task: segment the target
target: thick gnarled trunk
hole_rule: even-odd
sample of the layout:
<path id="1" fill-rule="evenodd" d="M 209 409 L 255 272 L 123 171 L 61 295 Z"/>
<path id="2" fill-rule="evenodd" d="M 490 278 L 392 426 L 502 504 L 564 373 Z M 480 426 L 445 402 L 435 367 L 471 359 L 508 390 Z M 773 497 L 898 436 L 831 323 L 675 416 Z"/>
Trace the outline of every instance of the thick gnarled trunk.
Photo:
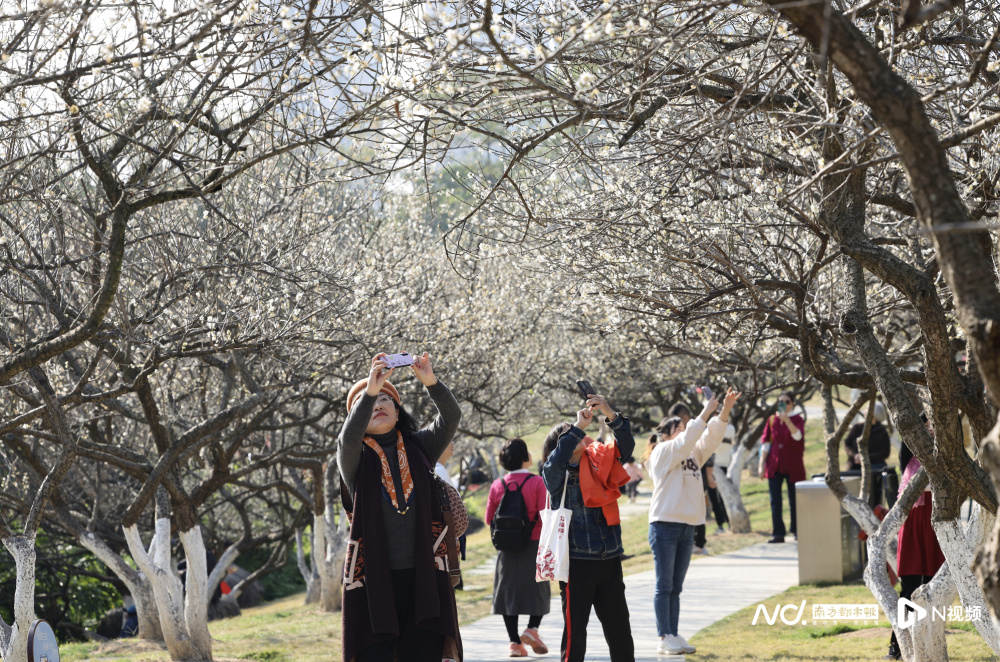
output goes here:
<path id="1" fill-rule="evenodd" d="M 158 610 L 165 643 L 173 660 L 197 661 L 211 660 L 211 638 L 208 628 L 208 577 L 205 547 L 199 526 L 179 533 L 187 564 L 184 584 L 171 565 L 170 538 L 170 519 L 158 518 L 155 524 L 155 533 L 148 552 L 143 544 L 136 524 L 124 529 L 125 537 L 134 560 L 142 572 L 149 578 Z"/>
<path id="2" fill-rule="evenodd" d="M 984 617 L 971 622 L 995 654 L 1000 654 L 1000 630 L 993 619 L 985 617 L 988 611 L 986 598 L 973 569 L 974 551 L 986 538 L 994 523 L 994 517 L 976 504 L 967 528 L 964 532 L 958 519 L 932 522 L 934 530 L 949 567 L 963 606 L 967 608 L 978 607 Z"/>
<path id="3" fill-rule="evenodd" d="M 27 638 L 30 625 L 35 619 L 34 609 L 35 567 L 36 554 L 34 542 L 35 538 L 34 533 L 23 537 L 5 537 L 2 541 L 4 546 L 14 559 L 16 570 L 16 581 L 14 599 L 14 622 L 9 626 L 0 619 L 0 654 L 5 662 L 28 662 L 27 651 Z"/>
<path id="4" fill-rule="evenodd" d="M 79 544 L 92 553 L 112 571 L 125 585 L 134 600 L 139 624 L 138 638 L 153 641 L 163 641 L 163 635 L 159 614 L 151 583 L 143 572 L 137 571 L 130 566 L 102 540 L 92 532 L 82 530 L 77 537 Z"/>

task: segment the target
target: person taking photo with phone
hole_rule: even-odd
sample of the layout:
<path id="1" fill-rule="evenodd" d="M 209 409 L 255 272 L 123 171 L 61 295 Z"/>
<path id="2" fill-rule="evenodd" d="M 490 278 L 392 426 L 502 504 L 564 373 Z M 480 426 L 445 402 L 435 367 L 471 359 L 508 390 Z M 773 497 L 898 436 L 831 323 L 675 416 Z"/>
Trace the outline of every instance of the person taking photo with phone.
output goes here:
<path id="1" fill-rule="evenodd" d="M 586 653 L 587 628 L 592 607 L 601 622 L 609 649 L 611 662 L 634 662 L 635 655 L 621 562 L 624 553 L 617 501 L 601 507 L 588 507 L 581 484 L 581 475 L 588 472 L 591 461 L 601 459 L 617 462 L 632 455 L 635 444 L 628 419 L 613 409 L 602 395 L 589 394 L 584 408 L 579 411 L 574 424 L 562 423 L 552 428 L 544 442 L 542 475 L 553 505 L 561 501 L 565 485 L 565 507 L 572 511 L 568 535 L 569 549 L 569 582 L 559 582 L 564 622 L 561 649 L 561 662 L 583 662 Z M 586 436 L 585 431 L 594 419 L 593 407 L 599 410 L 613 434 L 614 442 L 603 445 Z"/>
<path id="2" fill-rule="evenodd" d="M 648 539 L 653 552 L 656 581 L 654 596 L 654 610 L 659 638 L 658 654 L 680 655 L 697 651 L 678 632 L 680 596 L 694 546 L 695 527 L 705 524 L 705 504 L 702 468 L 722 441 L 732 408 L 741 394 L 730 388 L 725 397 L 722 410 L 718 418 L 711 418 L 718 406 L 718 400 L 714 396 L 706 401 L 700 415 L 686 423 L 679 416 L 666 419 L 657 427 L 659 441 L 651 452 L 647 466 L 653 481 L 653 494 L 650 506 Z"/>
<path id="3" fill-rule="evenodd" d="M 373 357 L 369 376 L 356 383 L 347 394 L 348 414 L 338 439 L 338 459 L 342 483 L 342 495 L 351 523 L 345 573 L 342 617 L 343 662 L 440 662 L 445 657 L 462 660 L 457 615 L 448 564 L 446 525 L 442 510 L 441 492 L 433 475 L 435 464 L 456 433 L 462 412 L 450 390 L 435 376 L 428 353 L 415 357 L 410 368 L 424 386 L 439 412 L 431 424 L 422 429 L 402 405 L 398 391 L 389 380 L 395 369 L 387 369 L 384 352 Z"/>
<path id="4" fill-rule="evenodd" d="M 790 525 L 787 531 L 790 535 L 796 536 L 796 520 L 795 483 L 806 479 L 804 463 L 804 418 L 798 414 L 789 416 L 795 404 L 793 394 L 786 392 L 779 396 L 777 404 L 777 413 L 770 416 L 762 433 L 759 466 L 759 475 L 768 481 L 772 520 L 772 536 L 767 542 L 772 543 L 784 543 L 786 530 L 783 519 L 782 484 L 787 483 L 788 498 L 790 509 Z"/>

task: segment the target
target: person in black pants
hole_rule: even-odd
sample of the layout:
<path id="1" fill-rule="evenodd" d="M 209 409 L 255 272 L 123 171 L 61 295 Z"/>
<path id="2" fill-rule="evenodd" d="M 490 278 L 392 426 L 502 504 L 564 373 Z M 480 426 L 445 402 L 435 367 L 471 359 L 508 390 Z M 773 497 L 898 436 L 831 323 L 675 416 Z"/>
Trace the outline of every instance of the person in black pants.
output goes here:
<path id="1" fill-rule="evenodd" d="M 603 507 L 587 507 L 580 485 L 580 465 L 588 446 L 597 443 L 583 433 L 594 418 L 593 407 L 603 413 L 614 436 L 619 458 L 626 458 L 633 454 L 635 444 L 628 419 L 613 410 L 602 396 L 593 395 L 588 398 L 585 408 L 578 412 L 575 424 L 563 423 L 555 426 L 547 436 L 543 448 L 544 463 L 542 475 L 552 503 L 559 504 L 565 491 L 565 507 L 572 511 L 568 534 L 570 560 L 568 582 L 560 582 L 564 625 L 561 647 L 561 662 L 582 662 L 586 654 L 587 628 L 592 607 L 601 623 L 609 649 L 611 662 L 634 662 L 635 655 L 621 561 L 623 553 L 620 519 L 616 503 Z"/>
<path id="2" fill-rule="evenodd" d="M 561 645 L 562 662 L 583 662 L 586 652 L 587 630 L 592 606 L 601 623 L 612 662 L 634 662 L 634 643 L 632 638 L 628 605 L 625 596 L 621 557 L 608 560 L 593 560 L 571 559 L 569 581 L 560 583 L 563 613 L 565 624 Z"/>
<path id="3" fill-rule="evenodd" d="M 713 474 L 714 462 L 714 454 L 702 468 L 704 485 L 708 494 L 709 500 L 718 529 L 718 534 L 724 531 L 724 526 L 728 521 L 728 517 L 723 500 L 718 491 L 717 484 Z"/>

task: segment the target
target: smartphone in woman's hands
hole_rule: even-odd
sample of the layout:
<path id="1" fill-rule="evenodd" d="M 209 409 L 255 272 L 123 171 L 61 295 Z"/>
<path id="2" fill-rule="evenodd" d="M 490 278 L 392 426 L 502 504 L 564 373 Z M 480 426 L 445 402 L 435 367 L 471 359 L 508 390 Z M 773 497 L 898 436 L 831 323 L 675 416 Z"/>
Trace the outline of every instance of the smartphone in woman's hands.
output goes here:
<path id="1" fill-rule="evenodd" d="M 388 355 L 383 358 L 386 370 L 413 365 L 415 361 L 414 357 L 405 352 L 403 352 L 396 354 Z"/>

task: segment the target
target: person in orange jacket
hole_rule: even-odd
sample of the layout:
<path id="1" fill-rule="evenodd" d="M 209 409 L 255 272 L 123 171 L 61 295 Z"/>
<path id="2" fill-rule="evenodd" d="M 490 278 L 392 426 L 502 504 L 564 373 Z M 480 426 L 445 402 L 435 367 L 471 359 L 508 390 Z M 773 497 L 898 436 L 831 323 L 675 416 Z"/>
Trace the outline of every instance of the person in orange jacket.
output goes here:
<path id="1" fill-rule="evenodd" d="M 599 443 L 584 434 L 595 416 L 592 408 L 598 409 L 605 416 L 615 441 L 590 451 L 598 460 L 598 476 L 605 469 L 610 479 L 614 462 L 633 453 L 635 444 L 628 419 L 613 409 L 601 395 L 592 395 L 577 416 L 575 424 L 564 423 L 554 426 L 544 442 L 543 455 L 547 458 L 541 472 L 553 504 L 560 503 L 565 486 L 565 507 L 572 511 L 568 532 L 569 552 L 569 582 L 559 582 L 565 623 L 561 645 L 561 662 L 583 662 L 586 652 L 587 626 L 592 609 L 597 613 L 607 640 L 611 662 L 634 662 L 635 655 L 621 561 L 624 553 L 620 524 L 609 521 L 605 506 L 590 506 L 585 501 L 582 485 L 591 460 L 586 451 Z M 611 498 L 617 489 L 591 487 L 591 497 Z M 617 502 L 612 510 L 612 518 L 617 512 Z"/>
<path id="2" fill-rule="evenodd" d="M 620 514 L 617 502 L 622 493 L 620 488 L 629 482 L 630 477 L 622 465 L 617 444 L 596 442 L 586 446 L 584 450 L 584 460 L 580 464 L 580 485 L 583 495 L 585 507 L 602 508 L 605 518 L 610 525 L 620 524 Z"/>

